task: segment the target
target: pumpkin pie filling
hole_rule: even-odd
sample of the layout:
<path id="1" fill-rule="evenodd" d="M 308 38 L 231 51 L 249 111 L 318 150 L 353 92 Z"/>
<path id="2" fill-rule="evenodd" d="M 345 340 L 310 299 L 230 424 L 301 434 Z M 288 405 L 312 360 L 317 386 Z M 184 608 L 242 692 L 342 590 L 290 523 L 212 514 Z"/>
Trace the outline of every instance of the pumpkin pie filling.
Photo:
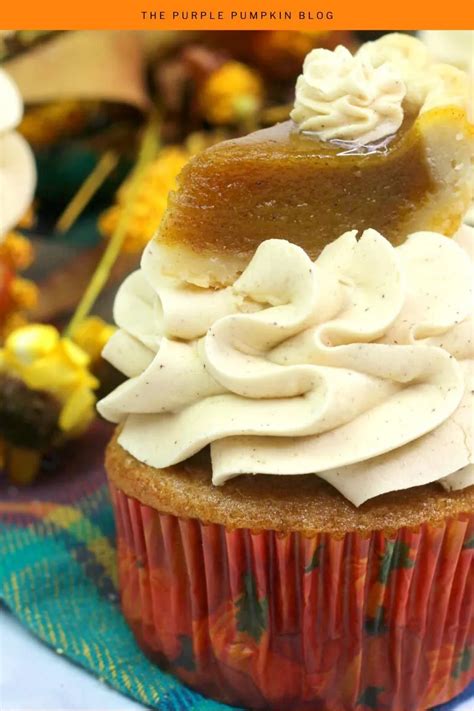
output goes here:
<path id="1" fill-rule="evenodd" d="M 229 285 L 242 272 L 261 241 L 282 237 L 302 247 L 314 260 L 326 245 L 348 230 L 373 228 L 383 233 L 396 246 L 414 231 L 431 230 L 450 236 L 456 232 L 471 201 L 474 128 L 468 119 L 469 85 L 466 75 L 455 68 L 433 62 L 416 39 L 394 34 L 363 46 L 354 57 L 342 47 L 332 53 L 322 49 L 308 55 L 296 88 L 296 98 L 291 120 L 215 146 L 197 156 L 183 169 L 157 234 L 164 273 L 201 286 Z"/>
<path id="2" fill-rule="evenodd" d="M 258 245 L 266 239 L 282 237 L 302 247 L 315 259 L 326 244 L 350 229 L 376 228 L 397 246 L 411 231 L 430 230 L 452 235 L 461 224 L 462 216 L 469 203 L 470 190 L 464 174 L 470 166 L 466 154 L 471 132 L 461 110 L 447 107 L 434 110 L 416 119 L 409 114 L 397 134 L 367 146 L 352 146 L 341 141 L 324 141 L 298 132 L 292 120 L 213 147 L 191 161 L 181 173 L 178 190 L 170 196 L 169 205 L 156 238 L 162 247 L 165 271 L 203 286 L 215 283 L 231 283 L 248 262 Z M 436 145 L 436 134 L 444 139 Z"/>

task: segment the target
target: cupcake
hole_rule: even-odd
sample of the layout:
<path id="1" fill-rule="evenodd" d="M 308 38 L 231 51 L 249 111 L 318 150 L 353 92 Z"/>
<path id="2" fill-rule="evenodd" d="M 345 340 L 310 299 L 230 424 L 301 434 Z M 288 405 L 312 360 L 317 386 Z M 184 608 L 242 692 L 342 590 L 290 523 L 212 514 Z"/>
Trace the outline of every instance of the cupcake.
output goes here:
<path id="1" fill-rule="evenodd" d="M 25 139 L 15 130 L 21 120 L 23 113 L 22 99 L 17 87 L 7 73 L 0 67 L 0 194 L 1 198 L 0 221 L 0 345 L 13 329 L 26 322 L 26 313 L 36 304 L 37 290 L 32 282 L 20 277 L 18 273 L 30 266 L 33 256 L 33 250 L 27 240 L 14 231 L 21 223 L 25 224 L 27 214 L 31 209 L 36 181 L 36 172 L 33 154 Z"/>
<path id="2" fill-rule="evenodd" d="M 119 576 L 123 612 L 141 647 L 159 665 L 204 694 L 229 704 L 254 709 L 344 711 L 361 707 L 394 711 L 420 710 L 449 700 L 469 684 L 474 672 L 472 653 L 474 482 L 472 451 L 472 339 L 473 229 L 459 226 L 469 202 L 473 130 L 466 120 L 467 92 L 463 72 L 431 65 L 423 46 L 414 39 L 391 34 L 351 55 L 344 48 L 310 53 L 298 82 L 292 122 L 211 148 L 185 166 L 157 235 L 145 249 L 140 270 L 126 279 L 115 300 L 117 328 L 103 354 L 128 379 L 98 404 L 101 414 L 118 426 L 105 458 L 117 523 Z"/>

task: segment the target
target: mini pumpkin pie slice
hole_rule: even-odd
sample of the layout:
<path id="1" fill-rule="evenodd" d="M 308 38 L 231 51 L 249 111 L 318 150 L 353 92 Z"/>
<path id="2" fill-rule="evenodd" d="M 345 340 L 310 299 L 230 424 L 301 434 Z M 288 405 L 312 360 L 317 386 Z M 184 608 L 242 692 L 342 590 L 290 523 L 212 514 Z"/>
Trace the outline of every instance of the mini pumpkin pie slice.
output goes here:
<path id="1" fill-rule="evenodd" d="M 468 119 L 469 81 L 465 73 L 451 66 L 434 63 L 421 41 L 407 35 L 392 34 L 362 46 L 354 57 L 342 45 L 334 51 L 315 49 L 307 57 L 296 87 L 296 98 L 290 121 L 214 146 L 194 158 L 183 169 L 157 235 L 163 272 L 201 286 L 230 284 L 244 268 L 258 245 L 266 239 L 282 237 L 302 247 L 314 259 L 326 245 L 348 230 L 374 228 L 381 231 L 395 245 L 402 243 L 406 235 L 419 230 L 432 230 L 450 236 L 458 229 L 472 197 L 472 162 L 474 151 L 474 127 Z"/>

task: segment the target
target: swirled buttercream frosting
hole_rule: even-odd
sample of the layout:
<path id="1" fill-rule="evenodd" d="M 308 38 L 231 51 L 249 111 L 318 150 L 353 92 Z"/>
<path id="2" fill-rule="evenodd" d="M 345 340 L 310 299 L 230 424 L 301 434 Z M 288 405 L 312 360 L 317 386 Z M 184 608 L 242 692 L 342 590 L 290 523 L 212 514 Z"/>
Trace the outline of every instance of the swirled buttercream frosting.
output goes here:
<path id="1" fill-rule="evenodd" d="M 339 45 L 335 50 L 315 49 L 306 56 L 302 72 L 297 81 L 295 102 L 291 117 L 298 125 L 300 130 L 313 133 L 323 140 L 338 139 L 364 144 L 376 141 L 396 132 L 402 123 L 404 114 L 402 104 L 407 89 L 395 64 L 386 61 L 376 66 L 368 54 L 351 54 L 347 48 Z"/>
<path id="2" fill-rule="evenodd" d="M 129 378 L 98 404 L 103 417 L 122 425 L 118 443 L 137 459 L 158 469 L 179 463 L 210 444 L 214 485 L 241 474 L 292 475 L 314 473 L 328 481 L 356 505 L 382 493 L 438 481 L 451 490 L 474 483 L 472 452 L 473 330 L 473 264 L 467 253 L 474 243 L 474 230 L 466 226 L 451 240 L 433 232 L 412 233 L 403 245 L 395 248 L 379 233 L 369 229 L 358 238 L 356 231 L 348 232 L 327 246 L 315 262 L 298 246 L 278 238 L 262 242 L 242 275 L 231 286 L 216 291 L 170 280 L 162 275 L 155 241 L 150 242 L 143 255 L 141 269 L 126 279 L 115 300 L 115 318 L 119 328 L 105 347 L 104 357 Z"/>
<path id="3" fill-rule="evenodd" d="M 291 116 L 300 131 L 310 133 L 322 140 L 338 139 L 363 145 L 381 140 L 395 133 L 402 124 L 405 111 L 414 116 L 438 107 L 459 107 L 472 114 L 472 83 L 466 73 L 455 67 L 438 62 L 419 39 L 398 33 L 390 33 L 372 42 L 364 43 L 353 56 L 344 46 L 338 46 L 334 51 L 315 49 L 306 56 L 302 73 L 297 80 L 295 101 Z"/>

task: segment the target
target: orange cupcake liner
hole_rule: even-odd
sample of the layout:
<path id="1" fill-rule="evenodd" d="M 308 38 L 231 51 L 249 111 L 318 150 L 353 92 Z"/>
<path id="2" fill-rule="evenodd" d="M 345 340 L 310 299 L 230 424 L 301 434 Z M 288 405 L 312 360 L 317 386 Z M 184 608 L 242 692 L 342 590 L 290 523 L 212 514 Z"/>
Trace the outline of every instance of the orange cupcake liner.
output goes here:
<path id="1" fill-rule="evenodd" d="M 342 539 L 326 533 L 309 538 L 297 533 L 256 532 L 246 529 L 229 530 L 222 526 L 164 514 L 128 496 L 111 484 L 117 527 L 119 577 L 123 612 L 142 649 L 158 664 L 201 693 L 233 706 L 280 711 L 342 711 L 372 709 L 390 711 L 418 711 L 444 702 L 460 693 L 474 677 L 474 577 L 471 570 L 474 546 L 474 517 L 465 515 L 446 520 L 443 524 L 400 529 L 392 536 L 377 531 L 368 536 L 348 532 Z"/>

